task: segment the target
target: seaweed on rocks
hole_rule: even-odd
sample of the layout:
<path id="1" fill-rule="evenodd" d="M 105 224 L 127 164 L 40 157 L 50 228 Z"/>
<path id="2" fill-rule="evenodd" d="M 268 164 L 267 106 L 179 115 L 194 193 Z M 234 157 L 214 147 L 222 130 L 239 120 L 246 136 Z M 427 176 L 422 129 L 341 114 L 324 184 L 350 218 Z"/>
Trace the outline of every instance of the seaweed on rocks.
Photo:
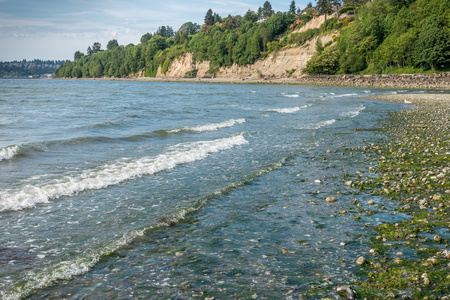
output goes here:
<path id="1" fill-rule="evenodd" d="M 346 185 L 359 188 L 361 192 L 389 198 L 396 203 L 396 207 L 387 208 L 390 214 L 401 214 L 405 216 L 401 221 L 389 222 L 385 221 L 374 227 L 376 235 L 371 238 L 371 247 L 361 267 L 364 275 L 356 291 L 357 299 L 383 299 L 387 298 L 418 299 L 450 299 L 450 162 L 450 94 L 433 94 L 384 95 L 375 97 L 371 99 L 410 103 L 416 108 L 393 113 L 388 120 L 384 120 L 382 126 L 389 139 L 379 144 L 373 144 L 360 150 L 377 157 L 378 165 L 372 171 L 378 176 L 356 182 L 346 179 Z M 359 209 L 357 215 L 365 210 Z"/>

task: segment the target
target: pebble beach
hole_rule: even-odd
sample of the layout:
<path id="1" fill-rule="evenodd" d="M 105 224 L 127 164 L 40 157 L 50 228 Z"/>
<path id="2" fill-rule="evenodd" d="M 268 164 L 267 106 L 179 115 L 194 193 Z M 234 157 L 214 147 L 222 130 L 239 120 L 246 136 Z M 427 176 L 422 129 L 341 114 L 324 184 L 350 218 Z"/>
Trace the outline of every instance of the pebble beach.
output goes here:
<path id="1" fill-rule="evenodd" d="M 370 99 L 411 104 L 414 108 L 393 113 L 389 119 L 383 121 L 380 127 L 389 138 L 380 144 L 372 144 L 363 150 L 368 154 L 377 157 L 378 166 L 371 171 L 375 176 L 352 182 L 352 186 L 358 188 L 361 192 L 389 198 L 397 203 L 397 207 L 389 213 L 405 215 L 401 222 L 384 223 L 374 228 L 376 235 L 371 238 L 371 249 L 355 263 L 361 265 L 363 280 L 356 289 L 357 299 L 450 299 L 450 181 L 450 94 L 435 91 L 428 94 L 404 94 L 375 96 Z M 373 211 L 365 211 L 360 204 L 355 203 L 358 207 L 357 219 L 365 215 L 377 214 Z M 377 208 L 380 213 L 387 209 L 380 203 Z"/>

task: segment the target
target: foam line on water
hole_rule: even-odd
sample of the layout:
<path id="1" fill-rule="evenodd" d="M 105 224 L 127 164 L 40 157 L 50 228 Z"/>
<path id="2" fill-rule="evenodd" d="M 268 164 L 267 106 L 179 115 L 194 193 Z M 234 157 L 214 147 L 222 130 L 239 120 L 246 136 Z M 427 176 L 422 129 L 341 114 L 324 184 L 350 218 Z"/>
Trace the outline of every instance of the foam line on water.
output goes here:
<path id="1" fill-rule="evenodd" d="M 349 94 L 335 95 L 331 96 L 335 98 L 348 97 L 356 96 L 359 94 L 355 93 L 351 93 Z"/>
<path id="2" fill-rule="evenodd" d="M 305 106 L 286 108 L 276 108 L 268 110 L 270 112 L 283 113 L 288 114 L 297 112 L 303 109 L 305 109 L 309 107 L 311 105 L 303 105 Z"/>
<path id="3" fill-rule="evenodd" d="M 29 295 L 34 291 L 48 286 L 58 280 L 68 280 L 78 275 L 81 275 L 87 272 L 99 261 L 101 257 L 110 253 L 132 242 L 136 238 L 143 235 L 147 229 L 142 229 L 140 230 L 134 230 L 123 235 L 120 239 L 113 241 L 99 249 L 94 249 L 78 257 L 76 257 L 70 260 L 62 261 L 55 265 L 47 267 L 37 273 L 33 272 L 28 273 L 15 287 L 8 291 L 1 292 L 2 298 L 6 300 L 21 299 Z"/>
<path id="4" fill-rule="evenodd" d="M 316 130 L 322 128 L 322 127 L 334 124 L 336 121 L 335 119 L 331 119 L 329 120 L 321 121 L 316 123 L 308 124 L 304 126 L 297 128 L 299 129 L 303 129 Z"/>
<path id="5" fill-rule="evenodd" d="M 225 128 L 235 126 L 233 125 L 245 123 L 246 120 L 243 118 L 239 118 L 241 119 L 232 119 L 222 122 L 202 125 L 189 127 L 183 127 L 181 128 L 168 131 L 170 133 L 177 133 L 183 131 L 201 132 L 214 131 Z"/>
<path id="6" fill-rule="evenodd" d="M 245 179 L 239 182 L 231 183 L 216 191 L 192 203 L 187 207 L 178 209 L 170 214 L 159 218 L 156 223 L 140 229 L 132 230 L 124 234 L 119 238 L 101 246 L 87 251 L 81 255 L 45 268 L 37 272 L 29 272 L 20 282 L 16 282 L 13 287 L 7 291 L 0 291 L 0 295 L 4 300 L 21 299 L 27 297 L 35 291 L 51 285 L 58 280 L 69 280 L 75 277 L 86 273 L 90 270 L 100 261 L 101 257 L 109 254 L 129 244 L 139 237 L 144 235 L 148 231 L 154 228 L 169 226 L 185 218 L 187 214 L 197 211 L 206 205 L 213 198 L 222 195 L 251 182 L 263 175 L 280 168 L 291 158 L 302 152 L 306 152 L 318 147 L 318 143 L 314 143 L 308 147 L 288 155 L 250 175 Z"/>
<path id="7" fill-rule="evenodd" d="M 357 116 L 363 111 L 364 111 L 366 107 L 362 105 L 361 105 L 355 110 L 354 110 L 346 112 L 341 113 L 341 116 L 344 117 L 348 117 L 353 118 Z"/>
<path id="8" fill-rule="evenodd" d="M 172 169 L 179 165 L 193 162 L 204 159 L 210 154 L 219 152 L 230 149 L 234 147 L 248 143 L 245 139 L 242 134 L 225 138 L 208 141 L 202 141 L 177 145 L 171 148 L 165 153 L 155 156 L 148 156 L 135 159 L 122 159 L 110 164 L 104 165 L 97 168 L 88 170 L 76 175 L 67 175 L 56 180 L 52 180 L 43 184 L 27 185 L 17 190 L 0 190 L 0 211 L 14 211 L 33 207 L 37 204 L 42 203 L 47 203 L 52 199 L 56 199 L 65 196 L 70 196 L 83 191 L 100 189 L 146 175 L 151 175 L 166 170 Z"/>

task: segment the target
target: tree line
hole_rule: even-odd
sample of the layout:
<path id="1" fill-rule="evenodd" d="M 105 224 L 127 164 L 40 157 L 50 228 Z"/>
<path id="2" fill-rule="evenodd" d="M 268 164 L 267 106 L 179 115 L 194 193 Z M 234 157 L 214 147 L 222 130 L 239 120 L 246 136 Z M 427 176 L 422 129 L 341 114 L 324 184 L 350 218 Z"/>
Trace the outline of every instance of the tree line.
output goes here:
<path id="1" fill-rule="evenodd" d="M 188 52 L 193 53 L 196 61 L 210 61 L 209 73 L 214 74 L 221 67 L 228 67 L 234 64 L 245 65 L 252 64 L 257 60 L 288 45 L 301 45 L 321 34 L 335 30 L 340 30 L 340 34 L 335 38 L 335 42 L 322 46 L 319 39 L 316 45 L 318 51 L 309 62 L 305 71 L 311 74 L 383 73 L 406 69 L 413 72 L 450 69 L 449 0 L 344 0 L 317 0 L 314 8 L 311 3 L 301 12 L 292 0 L 287 12 L 274 12 L 268 0 L 256 11 L 249 10 L 243 15 L 222 17 L 211 10 L 207 11 L 202 25 L 190 22 L 184 24 L 175 32 L 171 26 L 161 26 L 155 33 L 147 33 L 142 36 L 138 45 L 121 45 L 115 40 L 110 40 L 104 52 L 98 42 L 89 47 L 86 55 L 77 50 L 74 55 L 74 61 L 68 61 L 55 72 L 57 77 L 123 77 L 133 74 L 140 74 L 147 77 L 155 77 L 159 68 L 162 73 L 166 73 L 174 59 Z M 316 15 L 330 12 L 347 13 L 346 18 L 336 18 L 329 16 L 321 28 L 298 33 L 291 33 L 295 29 L 301 27 Z"/>
<path id="2" fill-rule="evenodd" d="M 357 15 L 354 22 L 341 30 L 337 42 L 327 47 L 318 47 L 318 51 L 308 63 L 306 71 L 311 74 L 363 74 L 414 73 L 439 70 L 450 71 L 450 0 L 373 0 L 358 8 Z"/>
<path id="3" fill-rule="evenodd" d="M 62 60 L 39 60 L 37 59 L 30 61 L 24 59 L 20 61 L 0 62 L 0 78 L 21 78 L 31 76 L 38 76 L 46 74 L 53 74 L 55 71 L 55 69 L 63 65 L 66 62 Z"/>

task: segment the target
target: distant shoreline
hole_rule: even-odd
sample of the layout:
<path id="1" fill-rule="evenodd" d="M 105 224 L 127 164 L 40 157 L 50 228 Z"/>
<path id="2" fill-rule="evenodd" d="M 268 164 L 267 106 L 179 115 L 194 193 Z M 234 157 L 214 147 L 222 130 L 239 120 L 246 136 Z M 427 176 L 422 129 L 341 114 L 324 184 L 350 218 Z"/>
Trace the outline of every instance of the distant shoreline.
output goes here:
<path id="1" fill-rule="evenodd" d="M 58 80 L 64 79 L 69 80 L 94 80 L 117 81 L 132 81 L 155 82 L 189 82 L 212 83 L 245 84 L 258 84 L 303 85 L 332 86 L 337 86 L 377 88 L 397 88 L 420 89 L 441 89 L 450 90 L 450 73 L 440 73 L 438 74 L 406 74 L 400 75 L 396 74 L 382 75 L 339 75 L 333 76 L 325 75 L 305 76 L 297 78 L 286 77 L 278 78 L 269 77 L 263 78 L 227 78 L 223 77 L 207 78 L 179 78 L 159 77 L 155 78 L 149 77 L 134 77 L 116 78 L 112 77 L 92 78 L 82 78 L 78 79 L 70 78 L 54 78 Z"/>

